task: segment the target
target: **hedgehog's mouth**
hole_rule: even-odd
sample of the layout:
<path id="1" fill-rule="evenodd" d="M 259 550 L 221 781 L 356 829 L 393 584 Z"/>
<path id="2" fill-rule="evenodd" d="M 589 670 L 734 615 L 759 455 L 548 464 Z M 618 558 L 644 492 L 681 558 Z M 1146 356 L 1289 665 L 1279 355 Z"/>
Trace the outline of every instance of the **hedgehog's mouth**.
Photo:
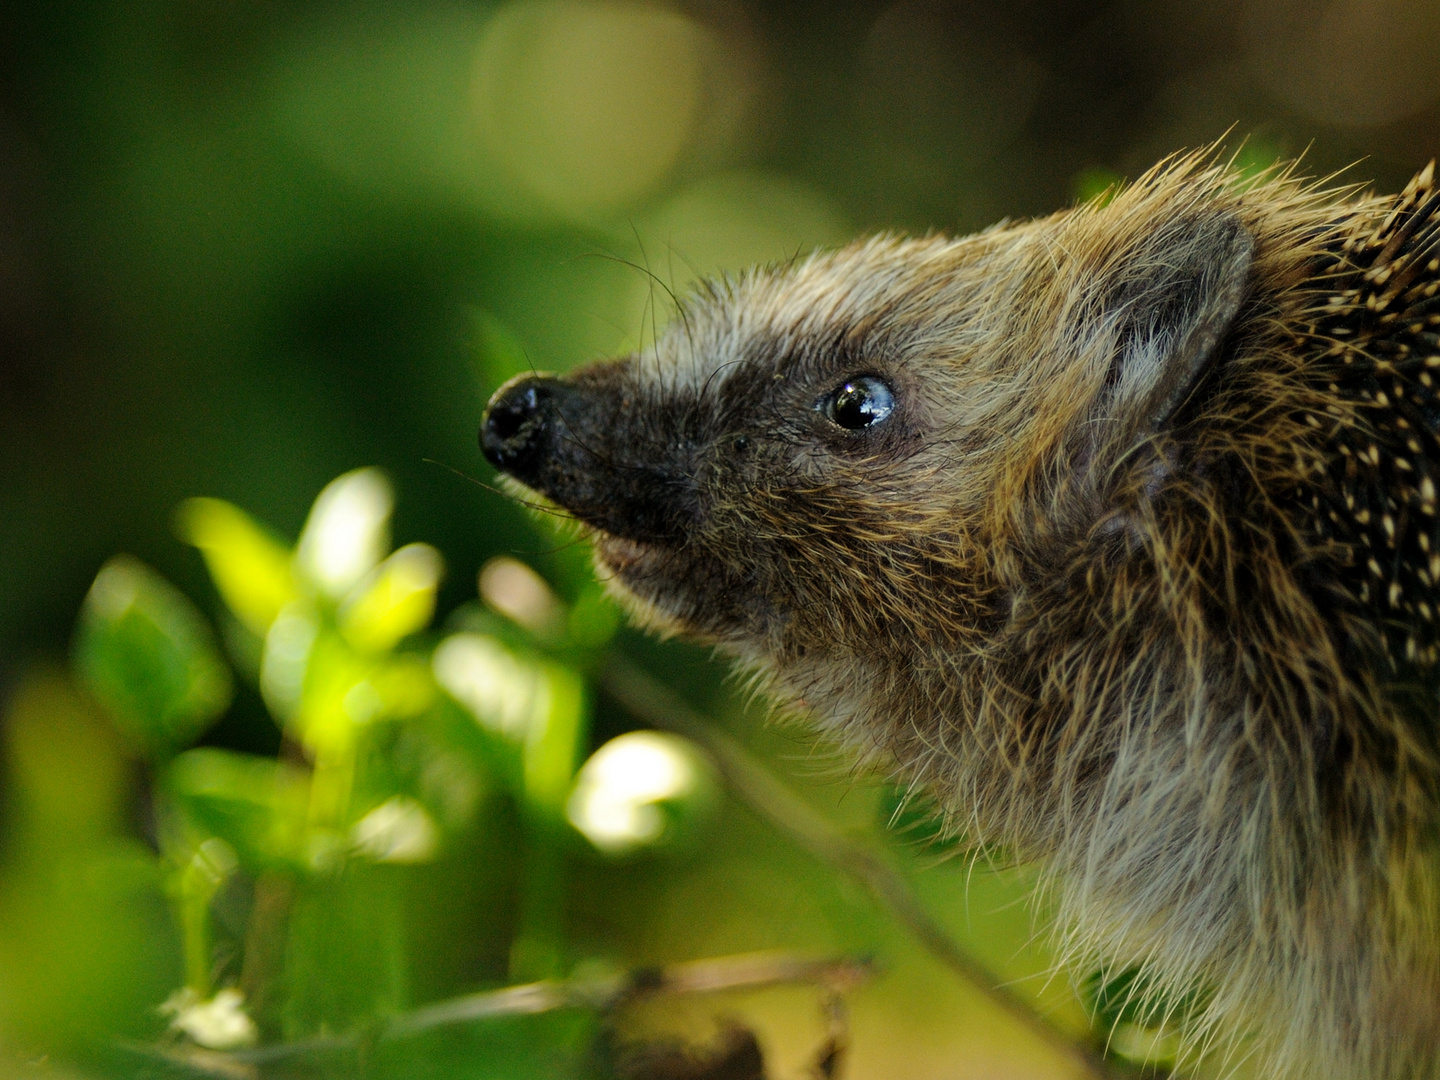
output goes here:
<path id="1" fill-rule="evenodd" d="M 726 561 L 714 557 L 693 543 L 676 546 L 632 539 L 594 530 L 591 536 L 597 561 L 612 593 L 623 602 L 640 624 L 663 633 L 678 633 L 718 645 L 736 645 L 754 638 L 773 611 L 755 592 L 752 583 L 738 579 Z"/>
<path id="2" fill-rule="evenodd" d="M 649 560 L 653 560 L 659 552 L 656 545 L 596 530 L 593 537 L 594 545 L 598 557 L 607 569 L 622 577 Z"/>
<path id="3" fill-rule="evenodd" d="M 618 535 L 597 529 L 591 531 L 592 544 L 600 567 L 611 575 L 611 582 L 648 604 L 655 605 L 679 619 L 693 607 L 697 590 L 695 561 L 681 550 L 670 546 Z"/>
<path id="4" fill-rule="evenodd" d="M 686 560 L 674 548 L 594 529 L 591 538 L 598 565 L 611 591 L 626 605 L 641 624 L 660 632 L 692 634 L 714 632 L 714 628 L 700 625 L 704 620 L 697 618 L 707 606 L 696 597 L 688 581 L 691 576 Z"/>

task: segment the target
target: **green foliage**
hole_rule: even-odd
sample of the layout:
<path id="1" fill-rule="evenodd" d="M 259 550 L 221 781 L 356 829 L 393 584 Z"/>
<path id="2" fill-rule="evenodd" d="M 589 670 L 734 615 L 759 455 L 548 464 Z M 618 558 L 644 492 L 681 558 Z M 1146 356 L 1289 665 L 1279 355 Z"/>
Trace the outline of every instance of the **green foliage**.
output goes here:
<path id="1" fill-rule="evenodd" d="M 280 610 L 298 595 L 289 553 L 282 544 L 238 508 L 219 499 L 193 498 L 182 504 L 176 515 L 176 533 L 203 553 L 211 578 L 230 610 L 246 628 L 256 635 L 264 635 Z"/>
<path id="2" fill-rule="evenodd" d="M 566 606 L 532 570 L 513 560 L 498 560 L 480 579 L 494 614 L 460 616 L 448 635 L 428 634 L 443 568 L 438 551 L 416 542 L 389 553 L 390 485 L 375 469 L 341 475 L 320 493 L 293 550 L 238 508 L 217 499 L 190 499 L 175 516 L 179 536 L 199 549 L 234 623 L 258 644 L 257 690 L 284 734 L 286 751 L 276 758 L 193 744 L 229 707 L 234 686 L 205 620 L 186 598 L 151 570 L 123 555 L 106 562 L 86 598 L 74 637 L 74 674 L 129 746 L 155 763 L 153 798 L 159 855 L 149 880 L 163 882 L 183 954 L 184 982 L 162 1005 L 174 1037 L 222 1051 L 277 1038 L 302 1041 L 363 1032 L 412 1006 L 409 910 L 421 869 L 447 857 L 447 847 L 483 828 L 498 793 L 512 806 L 523 847 L 509 948 L 509 977 L 519 980 L 561 976 L 578 958 L 564 931 L 571 863 L 587 849 L 601 855 L 666 850 L 698 837 L 714 817 L 718 784 L 704 755 L 677 736 L 629 736 L 611 742 L 576 779 L 588 738 L 591 699 L 583 669 L 618 630 L 618 612 L 593 583 Z M 591 1051 L 596 1020 L 575 1015 L 493 1021 L 491 1073 L 448 1060 L 444 1039 L 414 1039 L 441 1074 L 502 1075 L 572 1075 Z"/>
<path id="3" fill-rule="evenodd" d="M 160 893 L 162 870 L 148 851 L 127 834 L 127 753 L 112 724 L 59 672 L 43 669 L 31 673 L 14 693 L 5 718 L 6 802 L 6 857 L 0 883 L 0 1010 L 6 1022 L 6 1039 L 68 1053 L 100 1031 L 130 1037 L 153 1037 L 160 1025 L 153 1008 L 172 988 L 181 966 Z"/>
<path id="4" fill-rule="evenodd" d="M 107 562 L 94 581 L 81 612 L 74 643 L 75 672 L 94 696 L 107 707 L 115 723 L 137 747 L 153 755 L 162 755 L 197 738 L 227 708 L 232 694 L 231 678 L 214 645 L 212 635 L 194 606 L 168 583 L 138 561 L 121 555 Z"/>
<path id="5" fill-rule="evenodd" d="M 304 870 L 309 861 L 304 827 L 311 785 L 308 771 L 295 764 L 213 748 L 196 748 L 179 755 L 165 771 L 162 789 L 179 815 L 200 834 L 223 840 L 246 866 L 258 870 Z"/>

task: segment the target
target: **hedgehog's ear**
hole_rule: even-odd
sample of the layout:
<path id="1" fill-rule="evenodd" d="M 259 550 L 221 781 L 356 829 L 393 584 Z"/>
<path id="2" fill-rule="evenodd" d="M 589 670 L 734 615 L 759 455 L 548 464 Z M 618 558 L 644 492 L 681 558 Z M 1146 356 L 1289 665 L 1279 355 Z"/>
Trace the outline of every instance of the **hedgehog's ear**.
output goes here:
<path id="1" fill-rule="evenodd" d="M 1183 215 L 1167 223 L 1132 255 L 1124 280 L 1103 298 L 1100 305 L 1117 336 L 1113 364 L 1097 404 L 1094 419 L 1113 422 L 1100 425 L 1112 436 L 1143 438 L 1165 428 L 1213 363 L 1246 294 L 1254 248 L 1252 236 L 1232 213 L 1215 212 Z"/>

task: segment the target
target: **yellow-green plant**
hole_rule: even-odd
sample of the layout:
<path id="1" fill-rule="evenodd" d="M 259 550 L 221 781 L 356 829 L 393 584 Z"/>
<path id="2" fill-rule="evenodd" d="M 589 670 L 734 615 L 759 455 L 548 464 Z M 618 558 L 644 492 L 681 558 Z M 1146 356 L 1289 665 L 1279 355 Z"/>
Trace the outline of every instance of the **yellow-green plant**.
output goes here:
<path id="1" fill-rule="evenodd" d="M 362 468 L 337 478 L 321 492 L 293 549 L 235 505 L 212 498 L 190 499 L 178 509 L 177 532 L 201 553 L 223 604 L 227 651 L 249 675 L 282 734 L 281 754 L 271 757 L 194 744 L 228 707 L 235 681 L 205 620 L 185 596 L 133 558 L 117 556 L 100 571 L 83 608 L 74 642 L 74 670 L 154 776 L 156 832 L 183 946 L 185 982 L 165 1005 L 174 1031 L 211 1048 L 236 1048 L 271 1034 L 296 1039 L 360 1028 L 410 1005 L 403 911 L 406 867 L 431 861 L 473 825 L 485 790 L 507 791 L 518 814 L 523 853 L 510 967 L 511 979 L 560 976 L 570 963 L 563 927 L 566 857 L 589 837 L 605 853 L 669 844 L 701 820 L 715 787 L 693 751 L 671 735 L 618 771 L 613 746 L 575 783 L 589 725 L 584 666 L 606 646 L 619 621 L 613 606 L 593 586 L 567 607 L 527 566 L 496 560 L 481 576 L 491 612 L 470 605 L 442 636 L 430 631 L 443 564 L 437 550 L 415 542 L 390 552 L 392 492 L 380 472 Z M 249 901 L 248 927 L 216 936 L 215 905 L 237 890 Z M 616 840 L 595 815 L 621 806 L 646 826 Z M 686 769 L 686 784 L 656 785 L 656 768 Z"/>

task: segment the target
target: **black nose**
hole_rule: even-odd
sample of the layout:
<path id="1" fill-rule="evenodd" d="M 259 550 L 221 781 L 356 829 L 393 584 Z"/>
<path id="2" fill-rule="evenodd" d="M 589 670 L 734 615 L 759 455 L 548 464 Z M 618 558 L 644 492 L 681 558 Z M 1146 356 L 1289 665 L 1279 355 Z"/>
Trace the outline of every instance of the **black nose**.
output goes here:
<path id="1" fill-rule="evenodd" d="M 487 460 L 498 469 L 524 481 L 547 451 L 557 414 L 555 402 L 560 385 L 556 379 L 542 375 L 527 375 L 513 379 L 497 390 L 490 400 L 480 430 L 480 446 Z"/>

